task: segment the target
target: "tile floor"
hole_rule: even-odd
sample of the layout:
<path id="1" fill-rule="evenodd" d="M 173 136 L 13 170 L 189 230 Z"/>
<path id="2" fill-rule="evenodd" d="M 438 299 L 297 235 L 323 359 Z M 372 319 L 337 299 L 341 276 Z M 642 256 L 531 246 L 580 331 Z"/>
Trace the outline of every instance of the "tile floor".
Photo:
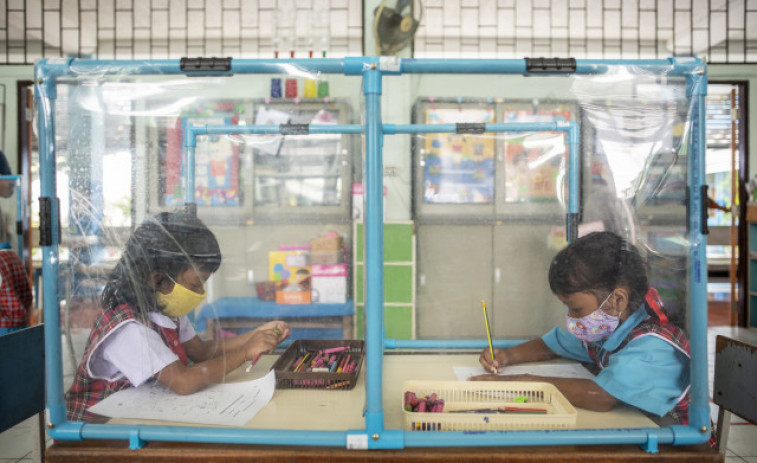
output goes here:
<path id="1" fill-rule="evenodd" d="M 36 417 L 32 417 L 20 424 L 0 434 L 0 463 L 20 462 L 29 463 L 37 461 L 32 451 L 33 445 L 33 435 Z M 757 425 L 752 424 L 734 415 L 732 419 L 725 460 L 726 463 L 757 463 Z M 715 335 L 720 334 L 728 335 L 734 333 L 734 329 L 739 334 L 749 336 L 757 342 L 757 329 L 749 329 L 725 327 L 710 327 L 708 337 L 708 345 L 710 352 L 710 390 L 712 390 L 712 382 L 714 359 L 714 351 Z M 63 363 L 64 379 L 64 385 L 67 389 L 72 379 L 73 368 L 71 357 L 68 353 L 68 345 L 64 336 L 62 349 L 65 354 Z M 71 332 L 75 354 L 80 356 L 87 337 L 87 330 L 74 328 Z M 717 420 L 718 406 L 711 404 L 713 420 Z M 48 447 L 52 442 L 48 437 L 46 441 Z"/>

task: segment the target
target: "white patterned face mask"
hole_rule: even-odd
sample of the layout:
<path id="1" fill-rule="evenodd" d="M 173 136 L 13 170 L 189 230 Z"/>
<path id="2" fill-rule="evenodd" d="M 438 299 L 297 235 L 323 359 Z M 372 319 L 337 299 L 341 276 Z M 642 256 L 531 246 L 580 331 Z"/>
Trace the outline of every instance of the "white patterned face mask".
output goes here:
<path id="1" fill-rule="evenodd" d="M 611 292 L 599 306 L 599 307 L 590 314 L 583 317 L 577 318 L 566 315 L 566 326 L 568 331 L 577 338 L 583 341 L 590 342 L 596 342 L 607 338 L 613 333 L 619 324 L 620 317 L 607 314 L 602 308 L 612 294 Z"/>

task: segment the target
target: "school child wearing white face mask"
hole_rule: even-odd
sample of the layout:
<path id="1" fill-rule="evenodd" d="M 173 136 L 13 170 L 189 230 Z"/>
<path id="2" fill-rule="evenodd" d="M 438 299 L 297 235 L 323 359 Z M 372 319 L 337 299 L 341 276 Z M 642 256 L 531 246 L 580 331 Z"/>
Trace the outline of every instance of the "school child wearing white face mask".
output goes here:
<path id="1" fill-rule="evenodd" d="M 635 247 L 611 232 L 595 232 L 575 240 L 555 256 L 549 270 L 550 289 L 568 308 L 565 328 L 554 328 L 543 336 L 507 349 L 495 349 L 493 360 L 487 347 L 480 355 L 480 363 L 488 371 L 501 371 L 507 365 L 565 357 L 595 366 L 599 373 L 592 379 L 561 378 L 530 375 L 480 375 L 471 380 L 508 381 L 538 381 L 552 383 L 576 406 L 595 411 L 608 411 L 621 401 L 642 410 L 661 425 L 684 424 L 688 421 L 689 387 L 689 346 L 684 332 L 667 319 L 656 290 L 649 287 L 645 263 Z"/>
<path id="2" fill-rule="evenodd" d="M 288 325 L 282 321 L 268 322 L 249 332 L 235 337 L 206 342 L 197 336 L 187 315 L 205 298 L 205 282 L 221 265 L 221 251 L 214 234 L 194 215 L 181 212 L 165 213 L 149 218 L 137 228 L 127 242 L 121 258 L 109 277 L 101 298 L 101 310 L 90 333 L 86 348 L 72 385 L 66 396 L 68 420 L 99 421 L 100 417 L 88 412 L 88 408 L 115 392 L 130 387 L 136 387 L 154 378 L 178 394 L 190 394 L 223 380 L 224 376 L 247 361 L 252 361 L 265 352 L 271 352 L 291 334 Z"/>

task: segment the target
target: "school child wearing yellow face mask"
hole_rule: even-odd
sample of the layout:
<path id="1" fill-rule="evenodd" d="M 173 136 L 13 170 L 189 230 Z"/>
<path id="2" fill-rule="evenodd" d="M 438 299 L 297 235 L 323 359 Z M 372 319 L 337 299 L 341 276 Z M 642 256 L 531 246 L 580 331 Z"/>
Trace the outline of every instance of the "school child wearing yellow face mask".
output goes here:
<path id="1" fill-rule="evenodd" d="M 205 282 L 221 265 L 221 250 L 213 233 L 193 214 L 175 212 L 160 214 L 147 220 L 137 228 L 127 242 L 122 257 L 110 275 L 101 299 L 102 309 L 90 333 L 86 348 L 72 385 L 66 396 L 67 415 L 69 420 L 97 421 L 99 417 L 88 412 L 88 408 L 115 392 L 130 387 L 136 387 L 150 380 L 157 380 L 178 394 L 190 394 L 221 381 L 227 373 L 265 352 L 271 352 L 291 334 L 288 325 L 282 321 L 268 322 L 249 332 L 235 337 L 206 341 L 197 336 L 187 315 L 195 309 L 205 297 Z"/>

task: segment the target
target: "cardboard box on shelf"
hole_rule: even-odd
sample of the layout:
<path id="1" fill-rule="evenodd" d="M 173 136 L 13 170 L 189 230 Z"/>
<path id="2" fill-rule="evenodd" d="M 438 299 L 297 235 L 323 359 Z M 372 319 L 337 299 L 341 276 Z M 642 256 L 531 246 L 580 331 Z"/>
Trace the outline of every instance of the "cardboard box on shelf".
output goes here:
<path id="1" fill-rule="evenodd" d="M 307 304 L 311 302 L 311 290 L 309 256 L 309 251 L 299 249 L 269 251 L 269 278 L 278 284 L 275 296 L 276 302 L 282 304 Z"/>
<path id="2" fill-rule="evenodd" d="M 312 302 L 311 292 L 310 290 L 304 291 L 291 291 L 281 290 L 276 292 L 276 299 L 275 299 L 278 304 L 308 304 Z"/>
<path id="3" fill-rule="evenodd" d="M 309 269 L 299 269 L 294 277 L 286 284 L 281 286 L 276 292 L 276 302 L 280 304 L 307 304 L 311 303 L 311 277 Z"/>
<path id="4" fill-rule="evenodd" d="M 311 240 L 311 252 L 317 252 L 340 251 L 343 249 L 343 238 L 335 232 L 329 232 L 329 233 Z"/>
<path id="5" fill-rule="evenodd" d="M 344 251 L 339 250 L 337 251 L 321 251 L 311 252 L 310 259 L 311 265 L 329 265 L 340 264 L 344 262 Z"/>
<path id="6" fill-rule="evenodd" d="M 297 273 L 303 270 L 309 274 L 309 252 L 305 250 L 278 250 L 269 252 L 269 280 L 276 282 L 290 282 L 296 277 Z"/>
<path id="7" fill-rule="evenodd" d="M 343 303 L 347 301 L 347 278 L 348 274 L 347 265 L 348 264 L 322 265 L 316 264 L 311 267 L 312 275 L 311 279 L 312 283 L 312 301 L 318 303 Z"/>
<path id="8" fill-rule="evenodd" d="M 264 281 L 255 283 L 257 294 L 258 299 L 264 301 L 270 301 L 275 300 L 275 295 L 277 288 L 277 283 L 273 281 Z"/>

